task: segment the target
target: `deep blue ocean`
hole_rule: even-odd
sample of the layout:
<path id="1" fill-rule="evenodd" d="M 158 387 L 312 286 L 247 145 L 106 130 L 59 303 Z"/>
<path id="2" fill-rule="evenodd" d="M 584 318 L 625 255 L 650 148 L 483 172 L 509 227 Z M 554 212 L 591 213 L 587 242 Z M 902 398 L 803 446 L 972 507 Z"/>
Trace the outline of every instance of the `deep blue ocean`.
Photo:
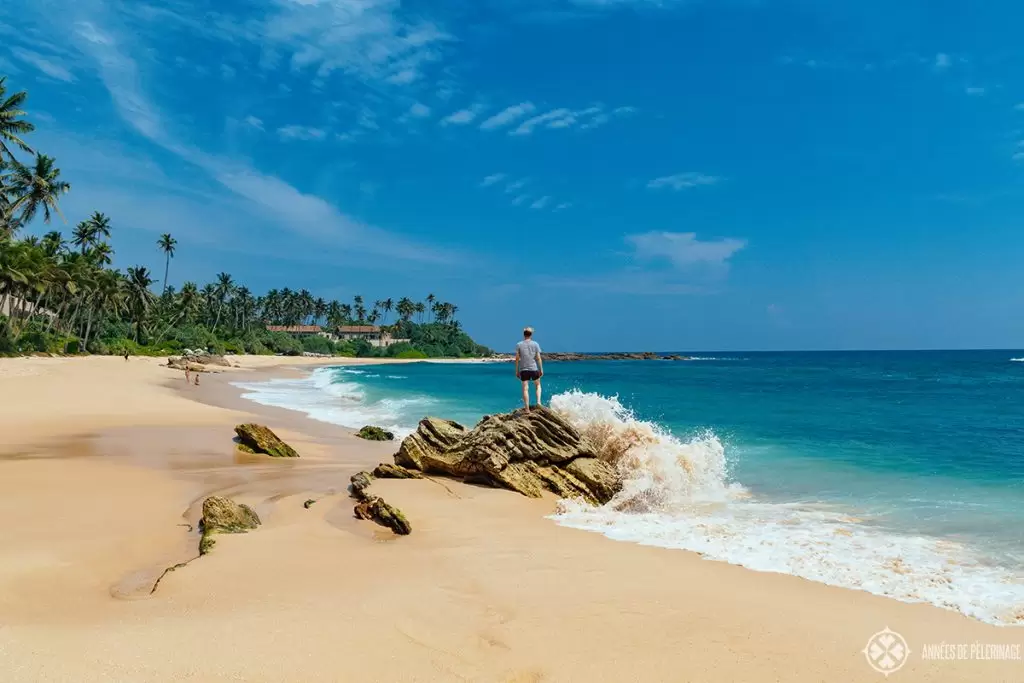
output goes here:
<path id="1" fill-rule="evenodd" d="M 652 508 L 625 512 L 612 505 L 596 509 L 567 502 L 553 519 L 562 524 L 600 532 L 619 540 L 686 549 L 762 571 L 779 571 L 913 601 L 929 601 L 995 623 L 1024 623 L 1024 351 L 931 351 L 921 352 L 703 353 L 695 361 L 613 361 L 547 362 L 544 383 L 545 399 L 583 430 L 600 423 L 629 434 L 646 435 L 625 462 L 628 492 L 654 492 Z M 350 427 L 376 423 L 406 434 L 427 414 L 448 417 L 472 426 L 483 415 L 519 407 L 521 390 L 510 363 L 418 364 L 319 369 L 309 378 L 244 385 L 248 399 L 303 411 L 317 419 Z"/>

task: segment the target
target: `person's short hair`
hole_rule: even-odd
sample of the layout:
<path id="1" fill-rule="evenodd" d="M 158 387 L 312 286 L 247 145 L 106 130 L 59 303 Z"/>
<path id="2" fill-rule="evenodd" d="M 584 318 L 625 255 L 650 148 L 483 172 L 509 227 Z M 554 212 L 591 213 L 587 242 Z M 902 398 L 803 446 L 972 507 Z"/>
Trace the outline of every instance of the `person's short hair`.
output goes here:
<path id="1" fill-rule="evenodd" d="M 523 331 L 524 336 L 527 337 L 531 337 L 534 331 L 532 327 L 525 327 Z"/>

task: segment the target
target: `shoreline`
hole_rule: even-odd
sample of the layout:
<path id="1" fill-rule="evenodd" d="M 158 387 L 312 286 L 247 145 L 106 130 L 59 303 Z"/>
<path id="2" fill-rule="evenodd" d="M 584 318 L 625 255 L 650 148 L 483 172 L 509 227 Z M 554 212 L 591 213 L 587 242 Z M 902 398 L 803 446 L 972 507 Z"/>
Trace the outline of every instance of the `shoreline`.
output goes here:
<path id="1" fill-rule="evenodd" d="M 354 520 L 345 488 L 351 473 L 389 460 L 397 444 L 364 442 L 343 429 L 290 410 L 248 402 L 230 382 L 300 376 L 313 367 L 347 364 L 334 358 L 249 366 L 203 376 L 200 387 L 186 387 L 181 373 L 145 361 L 86 359 L 32 359 L 31 372 L 0 359 L 0 392 L 20 398 L 0 419 L 0 538 L 9 538 L 0 567 L 0 607 L 6 618 L 0 633 L 0 666 L 29 680 L 207 680 L 237 677 L 252 681 L 423 680 L 536 681 L 613 680 L 705 680 L 712 669 L 716 680 L 866 681 L 884 678 L 869 668 L 862 651 L 869 637 L 887 626 L 907 639 L 913 654 L 897 680 L 1020 680 L 1024 662 L 922 660 L 925 643 L 1022 643 L 1024 631 L 991 626 L 930 605 L 910 604 L 784 575 L 759 573 L 685 552 L 619 542 L 545 520 L 555 503 L 447 481 L 378 481 L 372 488 L 407 513 L 415 531 L 398 539 L 371 523 Z M 222 538 L 213 553 L 165 576 L 153 597 L 129 599 L 112 597 L 142 571 L 181 557 L 192 539 L 186 529 L 203 497 L 215 491 L 254 505 L 265 526 L 247 534 Z M 292 463 L 239 457 L 230 441 L 232 424 L 255 417 L 298 448 L 304 457 Z M 359 660 L 337 661 L 338 646 L 361 652 Z M 318 500 L 308 511 L 301 504 L 309 497 Z"/>

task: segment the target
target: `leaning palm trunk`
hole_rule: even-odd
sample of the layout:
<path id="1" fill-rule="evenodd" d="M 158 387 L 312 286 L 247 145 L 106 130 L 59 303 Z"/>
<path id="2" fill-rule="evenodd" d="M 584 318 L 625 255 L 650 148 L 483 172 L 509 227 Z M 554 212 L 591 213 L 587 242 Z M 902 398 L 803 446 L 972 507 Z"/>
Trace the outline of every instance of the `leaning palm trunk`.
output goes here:
<path id="1" fill-rule="evenodd" d="M 181 319 L 185 312 L 180 312 L 172 321 L 161 333 L 153 344 L 153 347 L 158 347 L 160 342 L 164 337 L 168 331 L 170 331 L 177 322 Z"/>

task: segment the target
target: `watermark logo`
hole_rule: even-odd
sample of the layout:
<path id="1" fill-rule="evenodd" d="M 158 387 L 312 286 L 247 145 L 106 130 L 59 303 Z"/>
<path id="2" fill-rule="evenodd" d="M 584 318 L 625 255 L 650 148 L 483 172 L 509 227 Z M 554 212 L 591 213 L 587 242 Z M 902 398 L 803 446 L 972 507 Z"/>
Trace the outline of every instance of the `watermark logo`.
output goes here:
<path id="1" fill-rule="evenodd" d="M 887 676 L 901 669 L 909 658 L 910 650 L 904 638 L 899 634 L 887 628 L 872 635 L 863 651 L 868 663 L 874 670 Z"/>

